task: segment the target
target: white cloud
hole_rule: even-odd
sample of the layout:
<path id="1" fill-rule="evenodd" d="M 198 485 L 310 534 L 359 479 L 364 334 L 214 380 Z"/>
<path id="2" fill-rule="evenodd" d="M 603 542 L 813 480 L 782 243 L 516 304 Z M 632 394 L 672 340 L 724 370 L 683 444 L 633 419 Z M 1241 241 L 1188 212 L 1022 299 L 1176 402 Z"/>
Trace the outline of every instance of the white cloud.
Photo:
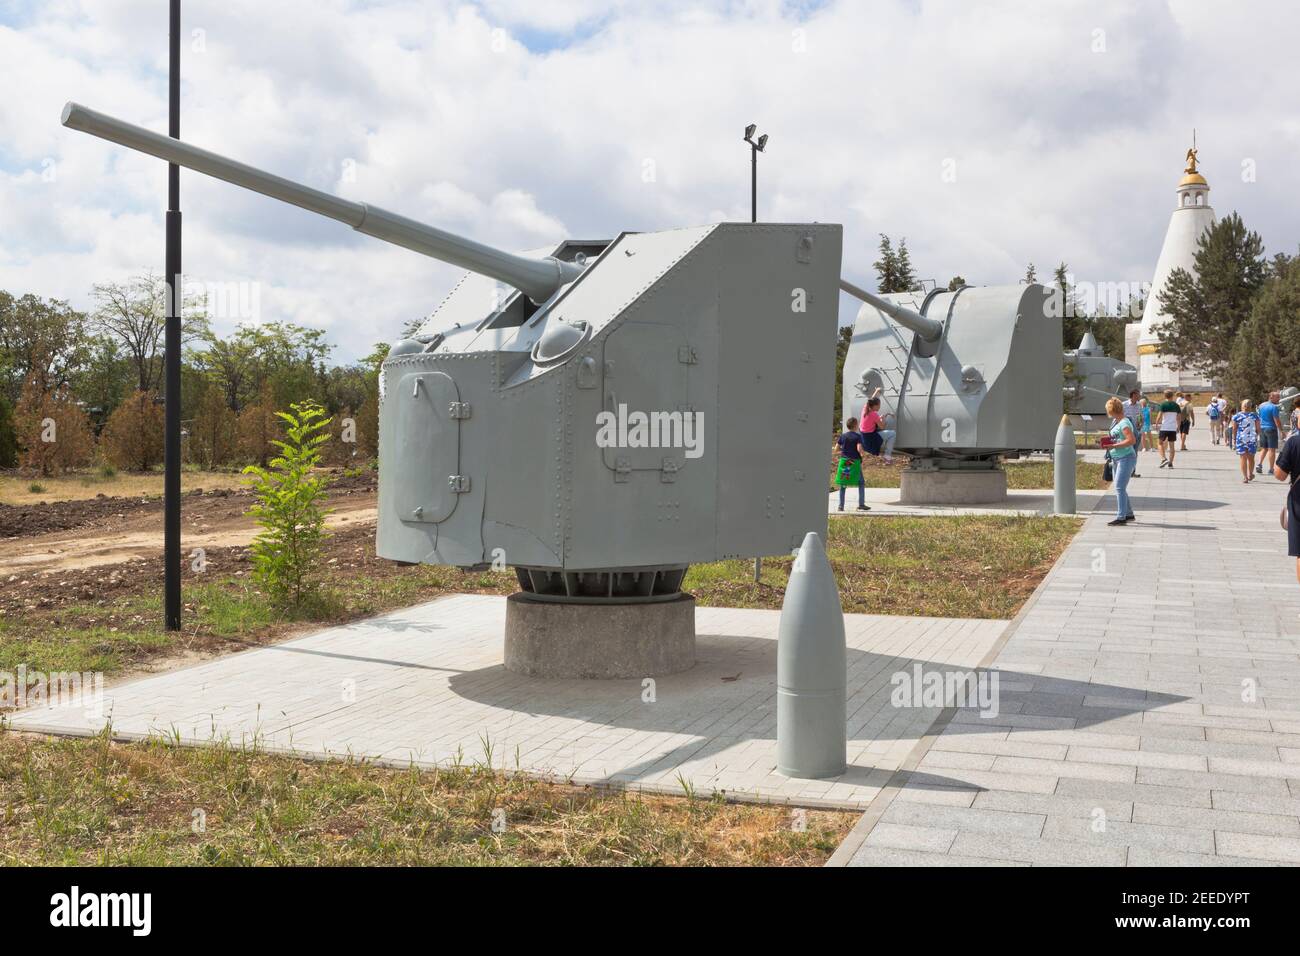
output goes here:
<path id="1" fill-rule="evenodd" d="M 739 132 L 751 120 L 773 137 L 759 167 L 761 217 L 845 223 L 845 274 L 870 282 L 878 232 L 907 237 L 920 274 L 943 283 L 957 272 L 976 284 L 1015 282 L 1031 258 L 1044 276 L 1062 258 L 1081 279 L 1136 282 L 1150 278 L 1193 125 L 1218 212 L 1238 209 L 1273 249 L 1295 249 L 1300 206 L 1291 181 L 1300 134 L 1289 102 L 1300 75 L 1292 49 L 1300 12 L 1287 2 L 1130 4 L 1117 0 L 831 3 L 806 9 L 781 2 L 655 3 L 461 3 L 193 0 L 185 4 L 184 138 L 271 171 L 513 249 L 538 246 L 566 234 L 589 237 L 749 216 L 748 153 Z M 10 92 L 0 103 L 0 287 L 89 302 L 90 284 L 162 265 L 163 164 L 58 127 L 59 109 L 70 98 L 152 128 L 165 129 L 165 27 L 156 3 L 64 0 L 33 8 L 14 26 L 0 26 L 0 83 Z M 349 359 L 439 302 L 455 270 L 234 187 L 183 173 L 186 272 L 210 282 L 260 282 L 262 315 L 325 326 Z M 1258 182 L 1241 181 L 1246 158 L 1258 168 Z"/>

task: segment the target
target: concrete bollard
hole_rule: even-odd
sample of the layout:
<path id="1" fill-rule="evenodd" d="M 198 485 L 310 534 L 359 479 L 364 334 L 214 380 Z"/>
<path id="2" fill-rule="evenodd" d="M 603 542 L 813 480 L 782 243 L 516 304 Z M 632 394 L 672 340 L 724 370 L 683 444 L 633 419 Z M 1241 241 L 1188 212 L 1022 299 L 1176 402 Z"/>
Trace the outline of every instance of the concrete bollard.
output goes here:
<path id="1" fill-rule="evenodd" d="M 847 740 L 846 721 L 846 645 L 843 615 L 834 576 L 818 534 L 808 532 L 797 555 L 785 593 L 779 627 L 777 674 L 777 772 L 795 778 L 822 778 L 838 776 L 846 771 Z"/>
<path id="2" fill-rule="evenodd" d="M 1077 450 L 1073 428 L 1067 415 L 1063 415 L 1055 440 L 1054 455 L 1054 513 L 1059 514 L 1075 514 L 1077 507 L 1076 485 L 1076 470 Z"/>

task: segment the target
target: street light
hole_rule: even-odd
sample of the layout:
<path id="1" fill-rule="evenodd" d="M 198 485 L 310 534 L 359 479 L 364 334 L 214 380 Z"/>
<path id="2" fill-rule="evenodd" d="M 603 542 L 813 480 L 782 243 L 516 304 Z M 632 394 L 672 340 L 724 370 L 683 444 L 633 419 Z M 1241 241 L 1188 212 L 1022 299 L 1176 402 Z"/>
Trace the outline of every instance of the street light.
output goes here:
<path id="1" fill-rule="evenodd" d="M 755 140 L 754 135 L 757 130 L 756 124 L 750 124 L 745 128 L 744 141 L 750 144 L 752 160 L 751 191 L 751 221 L 757 223 L 757 154 L 765 149 L 768 138 L 768 134 L 763 134 Z"/>

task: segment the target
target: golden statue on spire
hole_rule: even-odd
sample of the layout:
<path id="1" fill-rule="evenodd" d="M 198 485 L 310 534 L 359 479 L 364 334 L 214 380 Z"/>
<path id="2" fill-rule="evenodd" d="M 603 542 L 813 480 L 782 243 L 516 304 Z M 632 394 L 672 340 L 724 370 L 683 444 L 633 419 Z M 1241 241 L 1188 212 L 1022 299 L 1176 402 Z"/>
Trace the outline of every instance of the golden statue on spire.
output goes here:
<path id="1" fill-rule="evenodd" d="M 1193 143 L 1192 147 L 1188 149 L 1186 156 L 1187 165 L 1185 168 L 1185 173 L 1190 174 L 1197 174 L 1198 151 L 1196 145 L 1196 135 L 1194 129 L 1193 134 Z"/>

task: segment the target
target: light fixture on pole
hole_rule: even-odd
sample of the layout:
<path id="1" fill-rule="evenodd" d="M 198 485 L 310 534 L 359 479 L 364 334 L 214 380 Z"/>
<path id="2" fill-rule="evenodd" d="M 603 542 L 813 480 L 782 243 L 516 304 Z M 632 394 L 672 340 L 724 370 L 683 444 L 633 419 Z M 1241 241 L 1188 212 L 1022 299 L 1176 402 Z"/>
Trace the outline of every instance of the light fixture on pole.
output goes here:
<path id="1" fill-rule="evenodd" d="M 744 139 L 751 147 L 752 166 L 751 181 L 751 222 L 757 222 L 757 154 L 765 149 L 768 138 L 767 133 L 754 138 L 757 128 L 756 124 L 749 124 L 745 129 Z"/>

